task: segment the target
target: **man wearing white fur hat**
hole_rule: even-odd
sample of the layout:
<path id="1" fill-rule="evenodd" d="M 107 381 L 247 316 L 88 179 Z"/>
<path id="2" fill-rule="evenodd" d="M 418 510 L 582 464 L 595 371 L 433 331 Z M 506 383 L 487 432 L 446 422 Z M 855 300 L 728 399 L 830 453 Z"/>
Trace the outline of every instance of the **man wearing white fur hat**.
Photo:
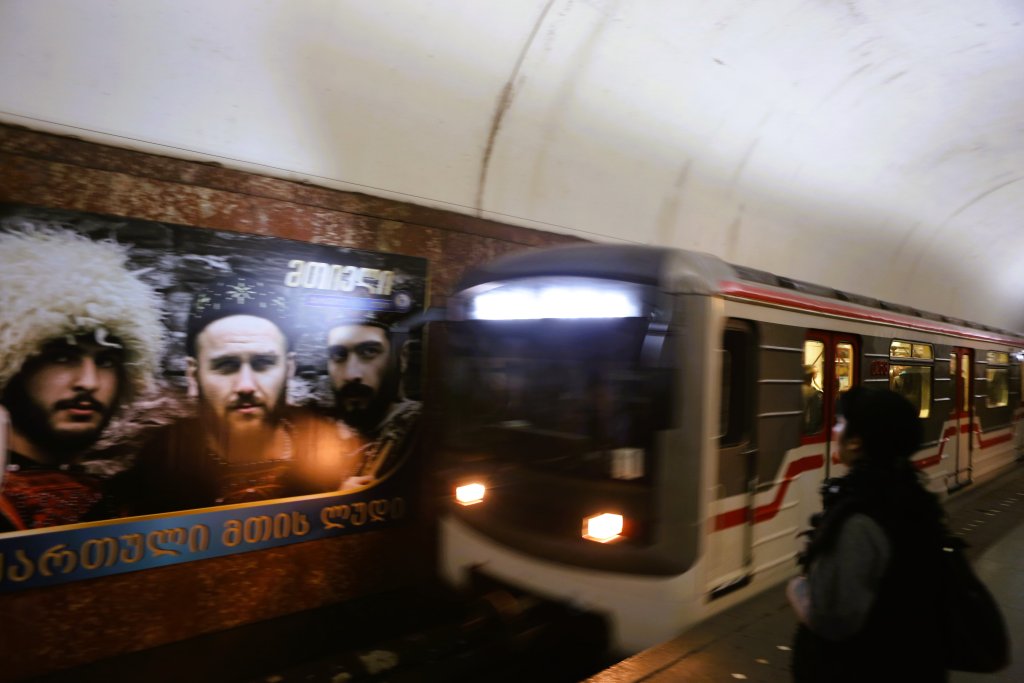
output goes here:
<path id="1" fill-rule="evenodd" d="M 104 480 L 89 473 L 81 461 L 121 406 L 150 390 L 162 348 L 164 331 L 160 321 L 160 297 L 127 268 L 127 248 L 110 241 L 95 241 L 66 229 L 38 228 L 0 234 L 0 404 L 10 416 L 0 489 L 0 531 L 38 528 L 117 516 L 112 503 L 105 497 Z"/>

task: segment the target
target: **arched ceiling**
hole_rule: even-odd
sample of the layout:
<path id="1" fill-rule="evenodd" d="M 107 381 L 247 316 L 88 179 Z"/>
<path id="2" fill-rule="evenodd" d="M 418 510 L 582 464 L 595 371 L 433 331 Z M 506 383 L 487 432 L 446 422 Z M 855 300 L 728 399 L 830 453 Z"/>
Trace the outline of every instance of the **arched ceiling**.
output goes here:
<path id="1" fill-rule="evenodd" d="M 596 239 L 662 244 L 707 251 L 733 262 L 1007 329 L 1024 331 L 1024 7 L 1020 0 L 509 0 L 489 3 L 466 0 L 262 0 L 107 0 L 4 0 L 0 5 L 0 120 L 181 157 L 194 158 Z"/>

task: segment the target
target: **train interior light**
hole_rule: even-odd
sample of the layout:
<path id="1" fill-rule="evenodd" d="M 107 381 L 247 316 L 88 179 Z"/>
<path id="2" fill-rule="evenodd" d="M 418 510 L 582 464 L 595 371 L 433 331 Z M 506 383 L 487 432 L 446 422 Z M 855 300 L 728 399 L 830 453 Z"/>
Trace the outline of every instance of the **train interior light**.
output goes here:
<path id="1" fill-rule="evenodd" d="M 608 543 L 621 538 L 625 518 L 620 514 L 610 513 L 602 513 L 583 520 L 583 538 L 589 540 L 601 543 Z"/>
<path id="2" fill-rule="evenodd" d="M 579 278 L 552 278 L 536 281 L 519 281 L 496 287 L 480 293 L 473 297 L 470 312 L 470 318 L 481 320 L 521 320 L 554 318 L 565 319 L 637 317 L 641 315 L 642 305 L 636 289 L 616 283 L 603 283 L 599 281 Z"/>
<path id="3" fill-rule="evenodd" d="M 474 505 L 480 503 L 484 500 L 486 493 L 486 487 L 483 483 L 473 482 L 456 487 L 455 492 L 455 498 L 458 503 L 464 506 Z"/>

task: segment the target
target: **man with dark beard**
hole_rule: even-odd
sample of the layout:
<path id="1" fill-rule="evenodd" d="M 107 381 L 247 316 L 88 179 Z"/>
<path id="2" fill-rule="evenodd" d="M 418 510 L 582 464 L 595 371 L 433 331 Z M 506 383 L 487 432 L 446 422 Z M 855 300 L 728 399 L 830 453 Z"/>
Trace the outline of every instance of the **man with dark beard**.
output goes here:
<path id="1" fill-rule="evenodd" d="M 98 466 L 96 445 L 119 407 L 150 390 L 163 335 L 157 294 L 127 269 L 127 249 L 113 242 L 96 242 L 65 229 L 34 228 L 0 235 L 0 407 L 7 410 L 9 426 L 4 453 L 6 463 L 0 475 L 0 531 L 23 530 L 116 517 L 117 508 L 109 493 L 108 479 Z"/>
<path id="2" fill-rule="evenodd" d="M 335 414 L 358 432 L 367 443 L 361 450 L 354 477 L 347 482 L 347 487 L 367 485 L 393 471 L 412 448 L 422 403 L 401 396 L 399 390 L 400 378 L 408 363 L 409 345 L 403 345 L 399 354 L 395 353 L 389 326 L 371 314 L 361 317 L 343 318 L 330 327 L 328 334 L 328 371 L 335 399 Z"/>
<path id="3" fill-rule="evenodd" d="M 186 340 L 186 374 L 190 395 L 197 400 L 197 416 L 178 423 L 160 433 L 140 455 L 137 466 L 124 482 L 124 489 L 135 491 L 133 511 L 138 513 L 167 511 L 264 500 L 338 490 L 354 468 L 356 444 L 333 422 L 296 407 L 286 405 L 287 384 L 296 367 L 288 338 L 289 306 L 286 292 L 243 277 L 219 281 L 197 296 L 190 312 Z"/>

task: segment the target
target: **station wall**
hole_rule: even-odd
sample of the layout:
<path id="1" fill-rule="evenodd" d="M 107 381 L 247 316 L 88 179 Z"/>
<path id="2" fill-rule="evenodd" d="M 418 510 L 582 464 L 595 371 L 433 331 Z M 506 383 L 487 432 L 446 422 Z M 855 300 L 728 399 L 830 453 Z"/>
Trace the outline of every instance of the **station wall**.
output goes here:
<path id="1" fill-rule="evenodd" d="M 573 238 L 378 198 L 88 142 L 0 124 L 0 201 L 254 234 L 428 258 L 429 305 L 442 306 L 464 269 L 512 251 L 578 241 Z M 432 525 L 426 514 L 406 525 L 384 531 L 350 535 L 149 570 L 0 595 L 0 681 L 21 680 L 140 651 L 408 587 L 428 579 L 432 572 Z M 338 631 L 328 637 L 343 643 L 347 634 Z M 237 644 L 240 650 L 256 651 L 251 642 Z M 278 642 L 282 634 L 275 631 L 267 640 Z"/>

